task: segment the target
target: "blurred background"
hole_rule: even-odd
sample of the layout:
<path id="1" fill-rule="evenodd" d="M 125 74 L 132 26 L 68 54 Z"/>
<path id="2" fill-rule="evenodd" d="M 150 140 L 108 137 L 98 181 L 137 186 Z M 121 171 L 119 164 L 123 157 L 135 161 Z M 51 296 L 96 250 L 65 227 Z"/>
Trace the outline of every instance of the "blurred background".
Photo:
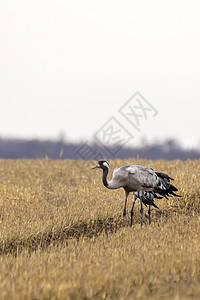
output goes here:
<path id="1" fill-rule="evenodd" d="M 199 16 L 200 6 L 199 1 L 143 1 L 87 1 L 20 0 L 2 2 L 0 12 L 0 97 L 1 108 L 0 125 L 0 158 L 39 158 L 43 157 L 93 159 L 102 156 L 109 158 L 118 158 L 141 157 L 151 159 L 179 159 L 200 158 L 200 117 L 200 20 Z M 119 111 L 137 91 L 143 96 L 157 113 L 146 116 L 140 113 L 140 130 L 136 130 L 128 120 Z M 119 131 L 114 122 L 105 130 L 110 118 L 121 125 L 131 137 L 120 144 L 120 138 L 116 149 L 116 140 L 99 136 L 109 129 L 113 132 Z"/>

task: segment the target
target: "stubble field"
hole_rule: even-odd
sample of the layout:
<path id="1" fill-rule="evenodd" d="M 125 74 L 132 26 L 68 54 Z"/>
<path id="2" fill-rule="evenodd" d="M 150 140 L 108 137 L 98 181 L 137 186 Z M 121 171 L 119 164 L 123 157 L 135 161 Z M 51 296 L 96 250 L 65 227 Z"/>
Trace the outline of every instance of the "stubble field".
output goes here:
<path id="1" fill-rule="evenodd" d="M 152 224 L 148 226 L 148 218 L 144 216 L 144 227 L 139 226 L 140 209 L 138 199 L 134 209 L 134 226 L 130 228 L 130 212 L 132 201 L 132 195 L 129 196 L 125 226 L 122 228 L 122 215 L 124 203 L 124 190 L 109 190 L 104 187 L 101 180 L 103 170 L 90 170 L 95 162 L 75 161 L 71 160 L 59 161 L 46 159 L 42 160 L 0 160 L 0 299 L 138 299 L 200 299 L 200 161 L 149 161 L 132 159 L 110 161 L 111 173 L 115 167 L 130 164 L 139 164 L 151 167 L 158 171 L 163 171 L 175 178 L 174 185 L 178 187 L 182 198 L 175 198 L 155 200 L 160 209 L 152 211 Z"/>

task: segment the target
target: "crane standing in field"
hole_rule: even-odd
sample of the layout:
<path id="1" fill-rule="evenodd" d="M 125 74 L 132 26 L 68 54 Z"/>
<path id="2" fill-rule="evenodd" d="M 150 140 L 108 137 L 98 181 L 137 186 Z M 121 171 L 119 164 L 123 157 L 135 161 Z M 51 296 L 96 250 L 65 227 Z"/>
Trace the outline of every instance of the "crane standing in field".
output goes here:
<path id="1" fill-rule="evenodd" d="M 170 180 L 174 180 L 165 173 L 161 172 L 156 172 L 152 169 L 144 166 L 136 165 L 132 165 L 124 166 L 115 169 L 113 173 L 112 180 L 110 181 L 107 180 L 107 176 L 109 171 L 109 165 L 107 161 L 101 160 L 91 169 L 101 168 L 103 171 L 103 175 L 102 180 L 105 187 L 109 189 L 113 189 L 124 188 L 125 192 L 125 202 L 123 214 L 123 220 L 126 215 L 126 209 L 127 199 L 130 192 L 133 192 L 133 203 L 131 211 L 131 226 L 133 219 L 133 210 L 136 199 L 139 197 L 141 206 L 141 216 L 140 220 L 141 226 L 143 221 L 143 203 L 145 204 L 152 205 L 158 208 L 154 203 L 153 200 L 154 197 L 159 197 L 157 193 L 165 197 L 169 195 L 180 196 L 173 193 L 179 189 L 170 184 Z M 150 209 L 149 214 L 150 216 Z"/>
<path id="2" fill-rule="evenodd" d="M 149 217 L 149 224 L 151 224 L 151 206 L 153 206 L 158 209 L 160 208 L 154 203 L 154 198 L 160 199 L 164 198 L 159 196 L 154 192 L 143 192 L 142 195 L 141 199 L 143 204 L 146 206 L 149 205 L 148 213 Z M 133 211 L 135 202 L 138 197 L 139 199 L 139 194 L 138 192 L 134 192 L 133 195 L 133 202 L 131 212 L 131 225 L 132 227 L 133 219 Z M 126 208 L 123 214 L 124 218 L 126 214 Z M 124 221 L 123 222 L 124 224 Z"/>

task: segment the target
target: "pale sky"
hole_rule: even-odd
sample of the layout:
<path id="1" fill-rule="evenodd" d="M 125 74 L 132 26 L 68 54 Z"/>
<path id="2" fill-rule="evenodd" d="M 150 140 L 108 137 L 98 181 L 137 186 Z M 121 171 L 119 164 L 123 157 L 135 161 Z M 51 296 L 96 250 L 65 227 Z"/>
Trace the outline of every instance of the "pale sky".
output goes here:
<path id="1" fill-rule="evenodd" d="M 10 0 L 1 2 L 0 9 L 0 102 L 1 106 L 0 123 L 0 137 L 55 138 L 61 132 L 65 133 L 68 140 L 74 141 L 91 139 L 94 133 L 113 116 L 130 131 L 130 124 L 118 113 L 121 106 L 137 91 L 143 95 L 158 112 L 156 116 L 145 121 L 140 131 L 135 138 L 135 143 L 140 142 L 145 135 L 149 142 L 161 139 L 172 137 L 176 138 L 188 147 L 200 145 L 200 120 L 199 116 L 200 108 L 200 1 L 82 1 L 23 0 L 14 1 Z"/>

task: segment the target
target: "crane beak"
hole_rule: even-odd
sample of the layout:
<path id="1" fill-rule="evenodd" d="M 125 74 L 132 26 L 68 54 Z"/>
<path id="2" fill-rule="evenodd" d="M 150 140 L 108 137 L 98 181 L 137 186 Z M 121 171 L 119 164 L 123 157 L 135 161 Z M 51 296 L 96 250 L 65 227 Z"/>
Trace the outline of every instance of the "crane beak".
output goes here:
<path id="1" fill-rule="evenodd" d="M 99 164 L 97 164 L 90 169 L 93 169 L 100 168 Z"/>

